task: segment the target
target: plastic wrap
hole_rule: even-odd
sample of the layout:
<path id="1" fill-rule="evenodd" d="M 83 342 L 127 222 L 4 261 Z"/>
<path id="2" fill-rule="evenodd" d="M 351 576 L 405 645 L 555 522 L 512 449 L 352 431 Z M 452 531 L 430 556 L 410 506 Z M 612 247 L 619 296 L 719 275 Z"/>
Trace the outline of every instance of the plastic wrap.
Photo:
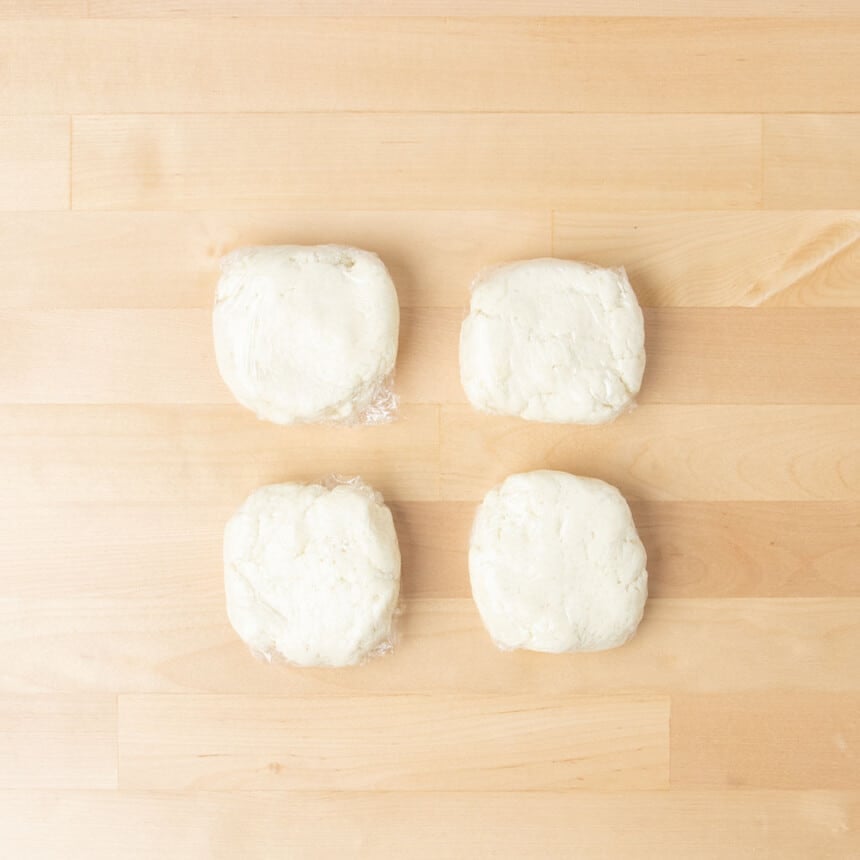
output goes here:
<path id="1" fill-rule="evenodd" d="M 228 616 L 235 631 L 258 659 L 287 665 L 340 667 L 360 664 L 393 650 L 400 583 L 400 553 L 392 517 L 379 492 L 359 478 L 332 475 L 314 484 L 285 483 L 263 486 L 249 496 L 226 526 L 224 540 L 225 587 Z"/>
<path id="2" fill-rule="evenodd" d="M 336 423 L 350 425 L 375 425 L 393 422 L 397 414 L 399 403 L 399 399 L 394 389 L 394 376 L 393 372 L 382 379 L 380 383 L 374 388 L 374 392 L 369 403 L 351 419 L 331 423 Z"/>
<path id="3" fill-rule="evenodd" d="M 391 421 L 396 413 L 398 401 L 392 384 L 400 330 L 397 293 L 388 271 L 376 254 L 347 246 L 333 245 L 309 246 L 275 245 L 240 248 L 223 257 L 213 313 L 213 330 L 217 364 L 223 380 L 236 399 L 262 419 L 282 424 L 372 425 Z"/>
<path id="4" fill-rule="evenodd" d="M 645 365 L 643 316 L 624 268 L 604 268 L 590 264 L 551 258 L 541 258 L 491 266 L 481 271 L 470 285 L 470 308 L 463 321 L 460 339 L 460 377 L 469 402 L 477 409 L 488 414 L 511 415 L 545 423 L 604 424 L 634 409 Z"/>

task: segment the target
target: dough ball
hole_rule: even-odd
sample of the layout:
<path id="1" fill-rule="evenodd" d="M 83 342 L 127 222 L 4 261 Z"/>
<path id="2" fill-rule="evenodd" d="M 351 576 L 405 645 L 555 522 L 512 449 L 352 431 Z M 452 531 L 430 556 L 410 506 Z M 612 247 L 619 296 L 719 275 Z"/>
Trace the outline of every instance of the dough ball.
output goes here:
<path id="1" fill-rule="evenodd" d="M 217 290 L 213 321 L 216 356 L 220 373 L 237 400 L 262 418 L 281 424 L 330 421 L 345 422 L 360 420 L 363 414 L 384 392 L 384 381 L 394 368 L 398 344 L 399 308 L 395 288 L 385 266 L 375 254 L 349 247 L 328 245 L 320 246 L 270 246 L 239 249 L 226 257 Z"/>
<path id="2" fill-rule="evenodd" d="M 487 630 L 499 647 L 556 653 L 603 650 L 620 646 L 633 636 L 642 616 L 647 594 L 646 556 L 625 500 L 616 488 L 599 480 L 546 470 L 513 475 L 488 493 L 478 509 L 470 541 L 469 566 L 473 596 Z"/>
<path id="3" fill-rule="evenodd" d="M 355 664 L 372 653 L 382 651 L 390 644 L 393 618 L 399 592 L 401 558 L 391 514 L 376 492 L 361 483 L 337 485 L 332 489 L 317 485 L 288 483 L 266 486 L 252 493 L 226 526 L 224 542 L 225 582 L 228 617 L 237 634 L 257 653 L 302 666 L 343 666 Z"/>
<path id="4" fill-rule="evenodd" d="M 554 259 L 539 259 L 510 264 L 496 269 L 479 278 L 472 290 L 470 313 L 462 325 L 460 343 L 460 371 L 462 384 L 470 402 L 481 411 L 546 422 L 596 424 L 612 420 L 632 402 L 640 387 L 645 364 L 643 316 L 624 270 L 605 269 L 577 262 Z"/>

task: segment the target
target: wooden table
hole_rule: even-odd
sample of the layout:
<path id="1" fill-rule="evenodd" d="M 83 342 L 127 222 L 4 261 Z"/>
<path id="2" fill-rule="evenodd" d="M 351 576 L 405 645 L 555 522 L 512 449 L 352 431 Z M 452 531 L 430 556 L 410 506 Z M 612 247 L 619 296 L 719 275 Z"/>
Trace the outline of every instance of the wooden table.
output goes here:
<path id="1" fill-rule="evenodd" d="M 860 8 L 855 0 L 217 0 L 0 0 L 0 852 L 4 858 L 467 858 L 844 858 L 860 856 Z M 402 305 L 398 422 L 359 429 L 281 428 L 260 422 L 231 401 L 214 368 L 209 314 L 219 255 L 242 243 L 343 241 L 378 251 L 393 272 Z M 226 623 L 219 547 L 224 520 L 249 491 L 268 481 L 316 479 L 331 472 L 360 473 L 384 493 L 395 514 L 404 558 L 400 639 L 395 655 L 349 671 L 298 671 L 255 663 Z M 638 637 L 619 651 L 565 658 L 494 650 L 469 598 L 465 550 L 475 501 L 508 473 L 545 466 L 611 480 L 629 497 L 649 555 L 652 597 Z M 457 378 L 457 335 L 473 274 L 499 261 L 552 254 L 626 267 L 645 309 L 649 360 L 639 408 L 606 428 L 546 426 L 477 415 L 466 403 Z"/>

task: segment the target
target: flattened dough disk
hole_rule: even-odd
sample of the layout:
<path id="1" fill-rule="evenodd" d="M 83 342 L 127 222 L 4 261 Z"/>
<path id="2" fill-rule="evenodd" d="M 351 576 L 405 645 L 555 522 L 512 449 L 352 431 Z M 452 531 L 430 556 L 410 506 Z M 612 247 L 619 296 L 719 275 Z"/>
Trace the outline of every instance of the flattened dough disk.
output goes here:
<path id="1" fill-rule="evenodd" d="M 359 481 L 332 487 L 288 483 L 265 486 L 252 493 L 226 526 L 224 540 L 225 585 L 228 615 L 234 629 L 255 653 L 303 666 L 343 666 L 356 664 L 372 653 L 386 649 L 392 638 L 392 621 L 399 593 L 401 559 L 392 517 L 378 493 Z"/>
<path id="2" fill-rule="evenodd" d="M 545 470 L 513 475 L 488 493 L 477 511 L 470 540 L 469 567 L 473 596 L 488 632 L 499 647 L 556 653 L 610 649 L 622 645 L 634 635 L 642 616 L 647 595 L 646 557 L 626 501 L 616 488 L 597 479 L 578 477 L 563 472 Z"/>
<path id="3" fill-rule="evenodd" d="M 376 254 L 344 246 L 269 246 L 238 249 L 225 258 L 217 292 L 213 323 L 216 358 L 222 377 L 238 401 L 264 419 L 281 424 L 316 422 L 350 422 L 366 420 L 368 410 L 385 397 L 386 378 L 394 368 L 398 344 L 399 308 L 395 288 L 385 267 Z"/>
<path id="4" fill-rule="evenodd" d="M 643 315 L 623 269 L 605 269 L 581 263 L 548 258 L 518 262 L 492 270 L 477 280 L 472 291 L 470 311 L 460 330 L 460 371 L 462 384 L 470 402 L 481 411 L 546 422 L 595 424 L 610 421 L 631 404 L 640 388 L 645 363 Z"/>

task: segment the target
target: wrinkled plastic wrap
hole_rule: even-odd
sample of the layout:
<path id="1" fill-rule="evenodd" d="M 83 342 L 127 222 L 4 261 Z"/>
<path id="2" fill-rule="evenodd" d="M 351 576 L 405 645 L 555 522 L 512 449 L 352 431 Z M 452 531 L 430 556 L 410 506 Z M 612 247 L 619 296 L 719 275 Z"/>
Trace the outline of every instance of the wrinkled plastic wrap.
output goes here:
<path id="1" fill-rule="evenodd" d="M 367 406 L 352 419 L 336 422 L 329 422 L 349 425 L 378 425 L 392 422 L 396 417 L 399 404 L 399 399 L 394 389 L 394 374 L 392 373 L 385 377 L 375 389 L 370 401 Z"/>
<path id="2" fill-rule="evenodd" d="M 274 245 L 241 247 L 223 257 L 213 313 L 213 329 L 217 364 L 222 378 L 236 399 L 260 418 L 279 424 L 376 425 L 394 420 L 399 401 L 394 390 L 394 369 L 398 346 L 399 312 L 396 290 L 387 269 L 375 253 L 347 246 L 333 245 L 308 246 Z"/>
<path id="3" fill-rule="evenodd" d="M 460 338 L 460 371 L 461 383 L 472 406 L 482 412 L 548 423 L 591 424 L 609 423 L 635 409 L 645 364 L 644 323 L 641 310 L 624 267 L 608 268 L 582 262 L 552 258 L 538 258 L 492 265 L 480 271 L 470 285 L 470 304 L 464 315 Z M 607 350 L 606 363 L 618 364 L 619 374 L 602 373 L 593 366 L 584 372 L 577 358 L 563 352 L 572 343 L 576 350 L 575 326 L 571 331 L 541 331 L 539 326 L 547 324 L 529 308 L 517 308 L 516 304 L 527 300 L 534 295 L 533 284 L 517 283 L 504 301 L 514 302 L 506 315 L 478 305 L 474 296 L 478 289 L 507 271 L 518 276 L 528 265 L 545 266 L 550 277 L 559 275 L 553 269 L 569 268 L 574 276 L 577 268 L 586 273 L 606 273 L 606 280 L 587 294 L 605 313 L 622 314 L 635 332 L 633 342 L 616 343 L 615 319 L 605 338 L 597 341 Z M 508 326 L 528 333 L 528 349 L 515 356 L 513 345 L 506 345 L 504 329 L 500 334 L 489 329 L 496 321 L 503 322 L 507 318 Z M 556 373 L 563 367 L 571 368 L 568 379 L 543 390 L 535 385 L 535 374 Z M 527 378 L 532 389 L 513 393 L 511 362 L 514 357 L 528 366 L 528 372 L 520 375 L 520 384 Z M 579 386 L 588 389 L 594 415 L 585 414 L 584 399 L 574 408 L 569 395 Z M 561 353 L 552 363 L 540 351 L 534 355 L 548 365 L 542 369 L 530 366 L 533 340 L 545 354 L 548 347 Z M 570 308 L 561 304 L 557 313 L 547 318 L 553 322 L 563 318 Z M 476 325 L 488 329 L 476 337 Z M 480 368 L 478 380 L 468 368 Z M 534 406 L 530 398 L 545 402 L 543 406 Z M 568 397 L 567 415 L 561 403 Z M 498 278 L 497 289 L 504 290 Z M 496 304 L 502 306 L 502 300 L 497 297 Z M 614 302 L 619 308 L 609 307 Z"/>
<path id="4" fill-rule="evenodd" d="M 393 650 L 400 588 L 400 553 L 392 517 L 379 492 L 358 477 L 330 476 L 315 484 L 286 483 L 263 486 L 248 497 L 225 528 L 224 545 L 225 585 L 228 615 L 234 630 L 259 660 L 296 666 L 348 666 L 362 663 Z"/>

